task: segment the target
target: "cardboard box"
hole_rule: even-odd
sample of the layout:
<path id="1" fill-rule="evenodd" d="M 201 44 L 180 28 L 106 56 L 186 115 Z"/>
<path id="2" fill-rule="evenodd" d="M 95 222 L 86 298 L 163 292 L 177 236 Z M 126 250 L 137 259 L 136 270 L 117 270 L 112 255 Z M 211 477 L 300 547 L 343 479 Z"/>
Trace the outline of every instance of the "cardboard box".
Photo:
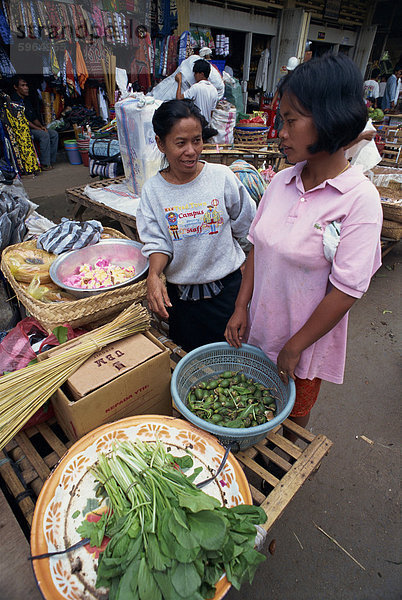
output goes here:
<path id="1" fill-rule="evenodd" d="M 142 334 L 137 334 L 110 344 L 94 354 L 67 380 L 66 385 L 70 394 L 74 400 L 78 400 L 104 385 L 162 352 L 163 350 L 152 341 Z"/>
<path id="2" fill-rule="evenodd" d="M 70 399 L 62 389 L 57 390 L 51 399 L 58 422 L 66 434 L 71 439 L 77 439 L 99 426 L 129 416 L 144 414 L 155 414 L 172 415 L 172 408 L 170 390 L 170 383 L 171 375 L 169 350 L 147 331 L 142 335 L 147 341 L 148 358 L 143 354 L 141 362 L 77 400 Z M 77 338 L 63 345 L 63 348 L 74 346 L 81 341 Z M 42 360 L 52 353 L 61 351 L 59 347 L 40 355 Z M 96 383 L 96 375 L 92 380 L 92 388 Z"/>

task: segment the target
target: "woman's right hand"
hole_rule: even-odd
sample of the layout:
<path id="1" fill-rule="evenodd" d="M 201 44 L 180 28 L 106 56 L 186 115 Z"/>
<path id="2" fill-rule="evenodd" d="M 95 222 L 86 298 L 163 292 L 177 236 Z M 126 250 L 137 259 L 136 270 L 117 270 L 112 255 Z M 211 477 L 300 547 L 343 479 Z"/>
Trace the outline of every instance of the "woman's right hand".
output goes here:
<path id="1" fill-rule="evenodd" d="M 234 312 L 228 322 L 225 331 L 225 337 L 228 343 L 232 346 L 237 348 L 241 347 L 242 342 L 244 334 L 246 330 L 247 324 L 247 308 L 236 308 Z"/>
<path id="2" fill-rule="evenodd" d="M 169 314 L 165 307 L 171 307 L 172 305 L 169 298 L 166 287 L 158 275 L 154 274 L 150 274 L 147 279 L 147 301 L 149 310 L 157 314 L 163 319 L 169 319 Z"/>

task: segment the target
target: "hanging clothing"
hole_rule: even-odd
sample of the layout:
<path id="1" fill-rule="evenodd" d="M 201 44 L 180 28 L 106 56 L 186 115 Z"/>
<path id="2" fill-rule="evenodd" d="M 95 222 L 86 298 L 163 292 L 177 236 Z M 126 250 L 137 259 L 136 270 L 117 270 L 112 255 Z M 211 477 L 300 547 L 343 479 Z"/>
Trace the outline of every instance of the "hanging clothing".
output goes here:
<path id="1" fill-rule="evenodd" d="M 11 77 L 17 74 L 8 56 L 5 51 L 1 48 L 0 49 L 0 70 L 2 77 Z"/>
<path id="2" fill-rule="evenodd" d="M 104 47 L 102 41 L 99 39 L 91 43 L 85 45 L 83 50 L 84 58 L 90 78 L 103 78 L 104 76 L 102 65 L 102 60 L 105 56 L 105 52 Z"/>
<path id="3" fill-rule="evenodd" d="M 255 87 L 260 88 L 265 92 L 268 88 L 268 76 L 269 66 L 271 62 L 271 55 L 270 51 L 267 47 L 262 53 L 258 64 L 256 77 L 255 82 Z"/>
<path id="4" fill-rule="evenodd" d="M 53 45 L 51 46 L 50 57 L 50 62 L 51 70 L 54 76 L 57 78 L 60 76 L 60 68 L 55 50 Z"/>
<path id="5" fill-rule="evenodd" d="M 80 88 L 83 89 L 88 78 L 89 77 L 86 65 L 82 54 L 81 47 L 78 41 L 76 43 L 76 63 L 77 77 Z"/>
<path id="6" fill-rule="evenodd" d="M 64 57 L 63 82 L 66 88 L 67 95 L 75 96 L 77 92 L 80 96 L 81 92 L 76 80 L 77 80 L 76 73 L 69 51 L 65 50 Z"/>
<path id="7" fill-rule="evenodd" d="M 30 174 L 38 172 L 40 168 L 36 153 L 33 144 L 29 127 L 24 108 L 22 106 L 13 103 L 6 97 L 4 100 L 4 106 L 2 111 L 3 117 L 3 125 L 12 148 L 20 174 Z"/>

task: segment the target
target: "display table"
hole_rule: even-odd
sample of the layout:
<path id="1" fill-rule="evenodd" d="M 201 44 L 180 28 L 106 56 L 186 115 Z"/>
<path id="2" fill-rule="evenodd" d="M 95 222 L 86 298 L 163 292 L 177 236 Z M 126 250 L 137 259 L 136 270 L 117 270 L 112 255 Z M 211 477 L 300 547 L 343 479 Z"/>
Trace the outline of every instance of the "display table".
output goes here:
<path id="1" fill-rule="evenodd" d="M 108 217 L 119 222 L 125 234 L 133 240 L 140 241 L 136 227 L 136 220 L 134 216 L 109 207 L 105 204 L 96 201 L 88 197 L 84 192 L 86 185 L 83 186 L 66 189 L 66 197 L 74 206 L 73 214 L 71 218 L 81 220 L 85 211 L 89 209 L 95 212 L 98 217 Z M 94 188 L 105 188 L 113 184 L 121 183 L 125 180 L 125 176 L 121 176 L 113 179 L 106 179 L 89 185 Z"/>
<path id="2" fill-rule="evenodd" d="M 316 435 L 298 426 L 288 419 L 284 423 L 270 432 L 264 440 L 236 455 L 244 470 L 249 482 L 254 502 L 263 508 L 268 518 L 264 526 L 267 531 L 282 513 L 306 480 L 319 466 L 323 458 L 332 446 L 332 442 L 325 436 L 321 434 Z M 23 526 L 27 532 L 31 526 L 36 500 L 46 479 L 73 442 L 66 437 L 54 418 L 22 431 L 0 452 L 0 476 L 11 497 L 11 503 L 14 509 L 18 507 L 23 517 Z M 171 351 L 171 370 L 186 353 L 178 346 L 155 329 L 151 329 L 151 333 Z M 298 445 L 292 443 L 283 436 L 283 428 L 294 432 L 300 441 Z M 263 492 L 261 484 L 266 481 Z"/>
<path id="3" fill-rule="evenodd" d="M 284 157 L 274 144 L 266 150 L 261 150 L 251 149 L 244 146 L 216 145 L 205 145 L 200 158 L 210 162 L 224 164 L 228 166 L 236 160 L 241 159 L 251 164 L 257 169 L 263 166 L 264 162 L 267 168 L 270 164 L 277 172 L 280 162 Z"/>

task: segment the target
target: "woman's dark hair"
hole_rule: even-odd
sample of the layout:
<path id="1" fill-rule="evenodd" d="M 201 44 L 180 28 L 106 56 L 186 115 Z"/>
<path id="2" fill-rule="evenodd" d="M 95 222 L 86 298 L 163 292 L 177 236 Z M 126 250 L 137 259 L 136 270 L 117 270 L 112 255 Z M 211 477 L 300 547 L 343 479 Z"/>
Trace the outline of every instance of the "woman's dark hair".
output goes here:
<path id="1" fill-rule="evenodd" d="M 313 59 L 300 65 L 280 82 L 278 89 L 281 99 L 286 93 L 294 103 L 296 109 L 303 114 L 308 114 L 312 118 L 318 134 L 317 141 L 307 149 L 313 154 L 322 151 L 332 154 L 341 148 L 350 144 L 363 130 L 367 121 L 367 109 L 363 100 L 363 78 L 356 64 L 344 54 L 326 54 L 319 58 Z"/>
<path id="2" fill-rule="evenodd" d="M 194 118 L 200 122 L 202 130 L 202 134 L 203 142 L 218 133 L 215 129 L 211 128 L 202 114 L 199 109 L 191 99 L 172 99 L 161 104 L 159 108 L 155 111 L 152 122 L 155 133 L 163 142 L 173 127 L 179 120 L 187 118 Z"/>
<path id="3" fill-rule="evenodd" d="M 211 71 L 211 67 L 208 61 L 207 61 L 203 59 L 196 60 L 193 66 L 193 73 L 202 73 L 208 79 L 209 76 Z"/>

